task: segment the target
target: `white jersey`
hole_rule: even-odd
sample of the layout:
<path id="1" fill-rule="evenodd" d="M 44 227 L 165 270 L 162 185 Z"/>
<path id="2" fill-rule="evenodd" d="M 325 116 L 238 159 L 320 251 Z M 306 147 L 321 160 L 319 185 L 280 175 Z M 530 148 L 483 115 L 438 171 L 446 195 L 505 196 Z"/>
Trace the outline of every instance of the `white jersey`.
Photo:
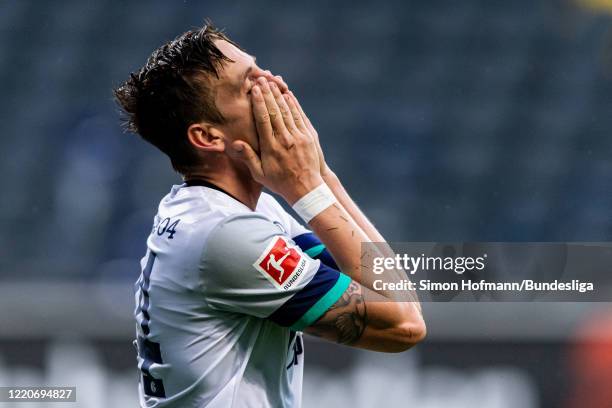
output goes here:
<path id="1" fill-rule="evenodd" d="M 334 269 L 332 260 L 325 262 L 323 245 L 306 229 L 296 221 L 268 194 L 262 194 L 254 212 L 224 192 L 205 182 L 175 186 L 161 201 L 147 245 L 147 253 L 141 262 L 142 272 L 136 284 L 136 306 L 138 366 L 141 371 L 140 396 L 141 407 L 178 407 L 185 408 L 218 407 L 300 407 L 304 355 L 300 330 L 316 321 L 346 290 L 351 279 Z"/>

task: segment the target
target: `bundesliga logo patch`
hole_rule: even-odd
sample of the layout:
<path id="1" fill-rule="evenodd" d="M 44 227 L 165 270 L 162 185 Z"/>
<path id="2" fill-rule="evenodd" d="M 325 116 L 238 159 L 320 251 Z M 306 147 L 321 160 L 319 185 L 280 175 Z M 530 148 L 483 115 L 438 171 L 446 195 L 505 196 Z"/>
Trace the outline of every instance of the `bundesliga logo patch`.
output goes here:
<path id="1" fill-rule="evenodd" d="M 307 261 L 301 252 L 293 245 L 288 244 L 284 237 L 276 236 L 271 241 L 257 261 L 252 265 L 280 290 L 289 290 L 299 279 L 306 269 Z"/>

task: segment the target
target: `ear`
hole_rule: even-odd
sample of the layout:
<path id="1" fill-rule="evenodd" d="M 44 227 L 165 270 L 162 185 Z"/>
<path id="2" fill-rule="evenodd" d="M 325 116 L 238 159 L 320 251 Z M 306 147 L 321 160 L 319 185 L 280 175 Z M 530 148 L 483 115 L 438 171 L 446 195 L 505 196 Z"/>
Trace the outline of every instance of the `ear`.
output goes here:
<path id="1" fill-rule="evenodd" d="M 189 126 L 187 130 L 187 137 L 191 144 L 196 148 L 200 150 L 212 152 L 223 152 L 225 149 L 225 138 L 223 132 L 209 124 L 205 123 L 196 123 Z"/>

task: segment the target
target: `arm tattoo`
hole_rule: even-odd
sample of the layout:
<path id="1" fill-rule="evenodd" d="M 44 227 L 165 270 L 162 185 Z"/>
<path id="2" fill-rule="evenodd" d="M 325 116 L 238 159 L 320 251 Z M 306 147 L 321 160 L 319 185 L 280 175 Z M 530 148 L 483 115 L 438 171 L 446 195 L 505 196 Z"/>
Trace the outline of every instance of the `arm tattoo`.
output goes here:
<path id="1" fill-rule="evenodd" d="M 363 296 L 361 286 L 357 283 L 353 281 L 337 302 L 315 323 L 307 330 L 310 334 L 335 340 L 337 343 L 351 345 L 360 339 L 367 325 L 367 312 L 366 303 Z"/>

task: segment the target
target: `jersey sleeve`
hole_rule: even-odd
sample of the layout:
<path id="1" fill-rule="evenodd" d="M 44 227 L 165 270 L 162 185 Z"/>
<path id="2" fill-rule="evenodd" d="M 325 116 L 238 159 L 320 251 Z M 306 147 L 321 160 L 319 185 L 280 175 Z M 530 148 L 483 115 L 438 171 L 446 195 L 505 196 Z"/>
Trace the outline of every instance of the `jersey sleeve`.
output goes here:
<path id="1" fill-rule="evenodd" d="M 350 283 L 349 277 L 304 253 L 296 243 L 276 225 L 262 214 L 247 214 L 233 215 L 223 220 L 213 229 L 208 237 L 200 264 L 204 294 L 207 302 L 214 309 L 245 314 L 261 318 L 269 319 L 282 326 L 290 327 L 294 330 L 301 330 L 316 321 L 339 299 Z"/>
<path id="2" fill-rule="evenodd" d="M 289 233 L 292 238 L 306 233 L 310 233 L 310 230 L 303 225 L 294 218 L 290 213 L 284 212 L 284 213 L 289 230 Z"/>
<path id="3" fill-rule="evenodd" d="M 339 270 L 339 268 L 331 255 L 324 245 L 317 236 L 295 219 L 292 215 L 285 211 L 275 198 L 265 192 L 262 196 L 269 208 L 273 209 L 275 216 L 279 218 L 287 229 L 287 233 L 304 252 L 311 257 L 320 261 L 327 266 Z"/>

